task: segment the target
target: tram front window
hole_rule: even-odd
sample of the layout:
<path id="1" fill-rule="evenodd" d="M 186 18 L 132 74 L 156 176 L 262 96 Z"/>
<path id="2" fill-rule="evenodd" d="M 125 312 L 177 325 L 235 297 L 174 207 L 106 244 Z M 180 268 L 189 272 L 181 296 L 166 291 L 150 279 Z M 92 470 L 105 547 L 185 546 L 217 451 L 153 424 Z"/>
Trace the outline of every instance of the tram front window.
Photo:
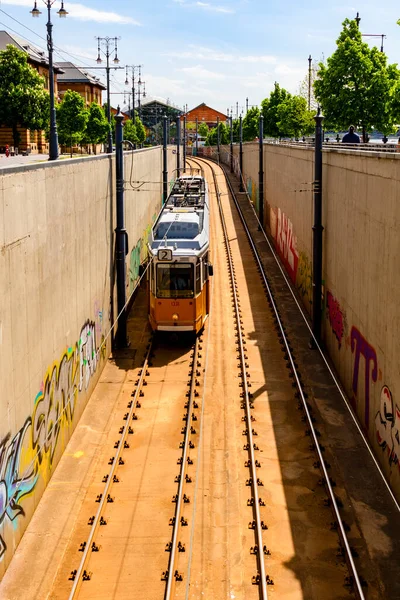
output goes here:
<path id="1" fill-rule="evenodd" d="M 190 264 L 157 264 L 157 297 L 166 298 L 192 298 L 194 295 L 193 266 Z"/>

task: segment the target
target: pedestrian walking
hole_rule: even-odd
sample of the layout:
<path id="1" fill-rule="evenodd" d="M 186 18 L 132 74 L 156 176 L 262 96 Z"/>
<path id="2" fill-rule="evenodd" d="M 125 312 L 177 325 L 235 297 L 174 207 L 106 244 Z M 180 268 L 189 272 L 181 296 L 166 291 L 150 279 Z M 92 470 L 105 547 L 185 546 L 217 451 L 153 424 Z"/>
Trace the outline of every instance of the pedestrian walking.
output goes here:
<path id="1" fill-rule="evenodd" d="M 355 129 L 353 125 L 352 124 L 349 128 L 349 132 L 343 136 L 342 141 L 342 143 L 351 144 L 355 144 L 360 143 L 360 137 L 355 133 Z"/>
<path id="2" fill-rule="evenodd" d="M 5 148 L 5 153 L 6 157 L 9 157 L 10 152 L 9 149 L 9 145 L 7 144 Z"/>

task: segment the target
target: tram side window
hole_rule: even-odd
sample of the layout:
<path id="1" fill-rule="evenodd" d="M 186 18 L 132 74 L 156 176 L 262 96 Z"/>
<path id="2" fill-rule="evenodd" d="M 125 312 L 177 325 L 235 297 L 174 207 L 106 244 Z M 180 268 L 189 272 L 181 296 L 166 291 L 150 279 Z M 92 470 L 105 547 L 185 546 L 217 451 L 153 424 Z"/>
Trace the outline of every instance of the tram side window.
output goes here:
<path id="1" fill-rule="evenodd" d="M 208 262 L 209 256 L 208 252 L 204 255 L 203 260 L 203 281 L 206 282 L 208 278 Z"/>
<path id="2" fill-rule="evenodd" d="M 196 294 L 200 293 L 201 291 L 201 263 L 202 262 L 198 261 L 195 268 L 196 268 Z"/>
<path id="3" fill-rule="evenodd" d="M 192 298 L 194 295 L 193 268 L 192 264 L 177 263 L 173 264 L 157 264 L 157 297 L 164 298 Z"/>

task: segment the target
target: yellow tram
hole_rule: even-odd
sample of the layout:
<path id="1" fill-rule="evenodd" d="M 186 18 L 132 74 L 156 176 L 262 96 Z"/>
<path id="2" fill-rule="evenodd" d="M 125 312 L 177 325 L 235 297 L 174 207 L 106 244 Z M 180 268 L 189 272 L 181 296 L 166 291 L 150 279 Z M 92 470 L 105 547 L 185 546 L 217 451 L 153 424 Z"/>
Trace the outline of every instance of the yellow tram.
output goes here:
<path id="1" fill-rule="evenodd" d="M 199 175 L 183 175 L 177 178 L 152 230 L 149 240 L 149 251 L 151 263 L 149 267 L 149 318 L 152 329 L 159 331 L 191 331 L 198 333 L 203 327 L 209 313 L 210 303 L 210 291 L 209 278 L 212 273 L 209 254 L 209 218 L 208 187 L 204 178 Z"/>

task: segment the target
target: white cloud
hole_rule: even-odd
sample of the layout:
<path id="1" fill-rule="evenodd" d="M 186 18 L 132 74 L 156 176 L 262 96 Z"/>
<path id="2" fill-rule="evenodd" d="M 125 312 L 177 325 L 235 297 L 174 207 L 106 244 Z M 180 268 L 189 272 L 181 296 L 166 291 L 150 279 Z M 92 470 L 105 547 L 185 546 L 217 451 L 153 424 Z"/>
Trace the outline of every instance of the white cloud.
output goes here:
<path id="1" fill-rule="evenodd" d="M 229 8 L 222 6 L 217 6 L 207 2 L 198 1 L 194 2 L 188 2 L 185 0 L 172 0 L 176 3 L 182 6 L 189 8 L 197 8 L 211 12 L 214 12 L 226 14 L 233 14 L 235 11 Z"/>
<path id="2" fill-rule="evenodd" d="M 205 10 L 221 13 L 229 14 L 233 14 L 235 12 L 231 9 L 229 9 L 224 7 L 218 6 L 214 6 L 208 3 L 200 2 L 199 1 L 195 3 L 195 7 L 196 6 Z"/>
<path id="3" fill-rule="evenodd" d="M 178 69 L 178 71 L 185 73 L 185 74 L 196 78 L 200 80 L 209 79 L 224 79 L 225 77 L 223 74 L 207 70 L 200 65 L 196 65 L 198 66 L 188 67 Z"/>
<path id="4" fill-rule="evenodd" d="M 136 25 L 140 25 L 141 24 L 130 17 L 126 17 L 111 11 L 102 11 L 91 8 L 79 3 L 68 2 L 65 7 L 68 12 L 68 18 L 75 18 L 80 20 L 100 22 Z M 26 6 L 32 8 L 33 4 L 32 0 L 1 0 L 2 5 Z M 59 0 L 54 5 L 54 9 L 58 10 L 60 4 Z M 37 7 L 41 9 L 40 4 L 40 0 Z M 45 6 L 43 3 L 43 9 L 45 10 Z"/>
<path id="5" fill-rule="evenodd" d="M 241 62 L 246 63 L 252 63 L 277 64 L 277 57 L 270 55 L 247 55 L 238 55 L 221 52 L 214 50 L 214 49 L 189 45 L 190 50 L 183 52 L 174 52 L 164 53 L 164 56 L 184 58 L 203 61 L 205 60 L 218 62 L 235 63 Z"/>

